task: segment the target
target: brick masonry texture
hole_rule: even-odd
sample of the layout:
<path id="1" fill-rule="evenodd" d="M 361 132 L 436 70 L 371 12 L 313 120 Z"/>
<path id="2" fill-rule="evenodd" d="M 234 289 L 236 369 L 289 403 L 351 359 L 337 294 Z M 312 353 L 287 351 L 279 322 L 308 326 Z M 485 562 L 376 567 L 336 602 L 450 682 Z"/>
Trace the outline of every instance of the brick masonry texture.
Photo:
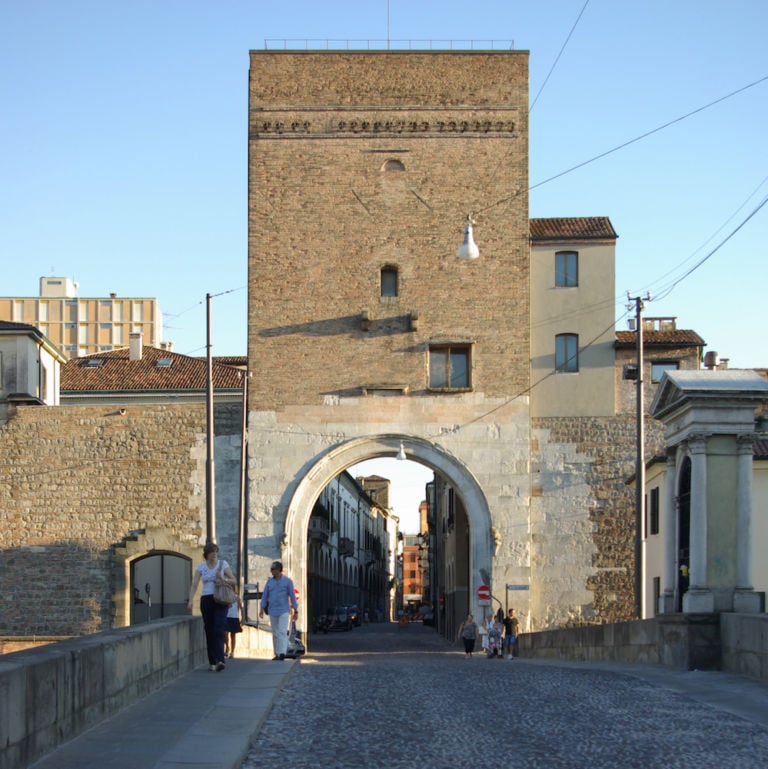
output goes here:
<path id="1" fill-rule="evenodd" d="M 507 55 L 252 54 L 249 171 L 249 354 L 263 374 L 252 379 L 250 402 L 266 409 L 294 403 L 317 403 L 325 394 L 345 395 L 371 383 L 404 384 L 416 395 L 427 389 L 426 347 L 429 340 L 475 342 L 474 374 L 478 389 L 491 396 L 527 388 L 529 345 L 527 178 L 527 56 L 519 53 Z M 477 217 L 476 236 L 484 258 L 470 263 L 455 258 L 467 213 L 493 207 Z M 398 268 L 399 296 L 382 300 L 379 289 L 380 269 L 388 265 Z M 370 312 L 370 330 L 363 330 L 360 317 L 363 308 Z M 419 313 L 418 330 L 410 330 L 409 313 Z M 293 124 L 310 125 L 307 134 L 284 128 Z M 383 170 L 390 160 L 399 161 L 405 170 Z"/>
<path id="2" fill-rule="evenodd" d="M 572 557 L 572 550 L 580 548 L 585 552 L 592 551 L 592 565 L 585 573 L 585 586 L 591 594 L 590 606 L 572 607 L 570 619 L 564 622 L 558 617 L 559 625 L 586 621 L 613 622 L 634 618 L 634 578 L 635 508 L 634 487 L 625 483 L 635 470 L 636 423 L 631 416 L 619 416 L 610 418 L 546 418 L 533 420 L 532 427 L 540 436 L 540 444 L 533 453 L 533 485 L 543 486 L 556 475 L 556 483 L 551 485 L 572 489 L 564 498 L 567 509 L 553 510 L 546 489 L 534 495 L 532 517 L 537 511 L 590 522 L 581 532 L 571 530 L 567 543 L 556 544 L 547 556 L 563 560 Z M 646 458 L 663 448 L 663 429 L 654 420 L 646 419 Z M 555 465 L 550 458 L 565 456 L 572 447 L 583 460 Z M 577 495 L 572 492 L 579 484 L 587 488 L 586 507 L 578 508 Z M 564 603 L 556 593 L 548 598 L 554 606 Z M 566 573 L 561 564 L 556 573 L 556 582 Z M 540 608 L 541 615 L 548 616 L 552 611 L 545 606 Z M 546 582 L 547 574 L 541 571 L 540 578 Z M 532 561 L 537 559 L 535 543 Z M 532 573 L 538 572 L 534 562 Z"/>
<path id="3" fill-rule="evenodd" d="M 0 428 L 0 535 L 4 546 L 0 567 L 3 600 L 0 609 L 0 635 L 28 634 L 78 635 L 110 628 L 113 605 L 113 548 L 144 528 L 166 530 L 182 544 L 197 544 L 205 514 L 205 411 L 203 405 L 165 406 L 130 407 L 124 417 L 110 407 L 20 407 L 14 417 Z M 237 418 L 222 416 L 222 430 L 234 430 Z"/>

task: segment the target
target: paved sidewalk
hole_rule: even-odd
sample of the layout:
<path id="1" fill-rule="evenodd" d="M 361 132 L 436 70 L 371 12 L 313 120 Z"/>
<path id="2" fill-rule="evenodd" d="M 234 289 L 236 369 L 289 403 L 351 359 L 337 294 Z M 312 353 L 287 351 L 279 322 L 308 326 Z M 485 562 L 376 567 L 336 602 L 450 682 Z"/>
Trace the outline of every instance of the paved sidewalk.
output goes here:
<path id="1" fill-rule="evenodd" d="M 207 666 L 192 671 L 65 744 L 31 766 L 35 769 L 188 769 L 239 769 L 275 697 L 298 662 L 288 660 L 281 662 L 257 659 L 228 659 L 226 670 L 219 673 L 211 672 Z"/>

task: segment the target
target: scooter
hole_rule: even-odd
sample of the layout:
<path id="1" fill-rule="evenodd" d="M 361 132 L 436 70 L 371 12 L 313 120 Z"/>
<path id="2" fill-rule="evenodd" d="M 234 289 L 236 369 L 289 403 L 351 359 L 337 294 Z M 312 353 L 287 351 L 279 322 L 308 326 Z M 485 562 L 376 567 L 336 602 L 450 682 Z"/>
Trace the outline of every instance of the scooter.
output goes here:
<path id="1" fill-rule="evenodd" d="M 328 633 L 330 628 L 331 622 L 330 618 L 325 614 L 319 616 L 316 620 L 314 624 L 313 631 L 318 632 Z"/>

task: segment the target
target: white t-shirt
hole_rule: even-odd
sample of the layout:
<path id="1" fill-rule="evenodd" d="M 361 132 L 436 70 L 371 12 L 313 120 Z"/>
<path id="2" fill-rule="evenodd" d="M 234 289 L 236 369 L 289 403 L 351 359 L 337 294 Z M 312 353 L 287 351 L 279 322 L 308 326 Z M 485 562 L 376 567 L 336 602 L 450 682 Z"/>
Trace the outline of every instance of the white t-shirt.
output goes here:
<path id="1" fill-rule="evenodd" d="M 224 560 L 219 559 L 214 568 L 209 568 L 206 560 L 196 567 L 196 571 L 201 575 L 202 583 L 202 591 L 201 595 L 213 595 L 215 590 L 215 580 L 221 567 L 222 577 L 224 572 L 230 565 Z"/>

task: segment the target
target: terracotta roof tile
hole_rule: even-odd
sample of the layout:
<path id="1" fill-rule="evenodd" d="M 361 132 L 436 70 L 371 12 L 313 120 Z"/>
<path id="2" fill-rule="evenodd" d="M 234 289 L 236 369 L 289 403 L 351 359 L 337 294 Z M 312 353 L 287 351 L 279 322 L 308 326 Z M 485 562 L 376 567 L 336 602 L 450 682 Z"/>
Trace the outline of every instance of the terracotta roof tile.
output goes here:
<path id="1" fill-rule="evenodd" d="M 205 390 L 207 379 L 207 363 L 205 359 L 191 357 L 144 345 L 141 360 L 130 360 L 128 347 L 73 359 L 61 367 L 61 392 L 74 392 L 167 391 L 172 390 Z M 212 368 L 214 389 L 242 389 L 242 372 L 235 368 L 213 361 Z M 170 361 L 170 365 L 158 365 L 158 361 Z M 94 363 L 98 360 L 102 361 L 99 366 Z"/>
<path id="2" fill-rule="evenodd" d="M 618 237 L 608 217 L 575 217 L 571 218 L 552 218 L 530 219 L 530 236 L 533 241 L 602 239 L 610 239 L 614 240 Z"/>
<path id="3" fill-rule="evenodd" d="M 669 347 L 685 347 L 690 346 L 703 347 L 706 343 L 695 331 L 678 329 L 666 331 L 644 331 L 643 335 L 644 347 L 660 346 Z M 623 348 L 636 346 L 637 335 L 635 331 L 616 331 L 615 348 Z"/>

